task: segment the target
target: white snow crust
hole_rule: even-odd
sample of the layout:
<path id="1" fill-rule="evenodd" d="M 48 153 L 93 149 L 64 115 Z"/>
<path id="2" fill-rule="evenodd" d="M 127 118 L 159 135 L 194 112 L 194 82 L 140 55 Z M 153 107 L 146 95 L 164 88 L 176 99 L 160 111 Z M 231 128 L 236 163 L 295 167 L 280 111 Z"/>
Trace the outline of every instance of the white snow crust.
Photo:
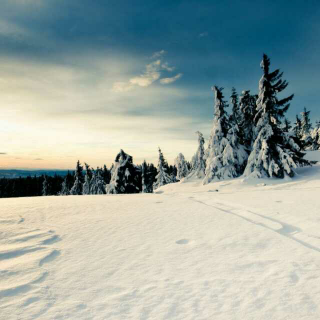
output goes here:
<path id="1" fill-rule="evenodd" d="M 202 180 L 171 184 L 157 189 L 155 194 L 108 195 L 23 198 L 17 199 L 0 199 L 0 320 L 29 319 L 182 319 L 249 320 L 320 319 L 320 164 L 310 168 L 298 168 L 296 177 L 283 180 L 273 179 L 245 179 L 241 178 L 202 185 Z M 320 151 L 308 152 L 308 159 L 320 161 Z"/>

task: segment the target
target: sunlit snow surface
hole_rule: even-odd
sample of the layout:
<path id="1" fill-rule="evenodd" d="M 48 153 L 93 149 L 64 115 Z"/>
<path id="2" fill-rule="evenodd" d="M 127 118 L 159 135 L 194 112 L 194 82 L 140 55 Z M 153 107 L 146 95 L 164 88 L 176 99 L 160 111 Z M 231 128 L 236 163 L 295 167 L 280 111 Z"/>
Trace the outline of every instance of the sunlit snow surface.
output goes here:
<path id="1" fill-rule="evenodd" d="M 0 199 L 0 319 L 227 319 L 256 320 L 265 319 L 320 319 L 320 164 L 310 168 L 299 169 L 297 177 L 291 180 L 231 180 L 202 186 L 200 182 L 187 182 L 165 186 L 155 194 L 50 197 L 10 199 Z M 310 159 L 320 158 L 320 151 L 307 154 Z"/>

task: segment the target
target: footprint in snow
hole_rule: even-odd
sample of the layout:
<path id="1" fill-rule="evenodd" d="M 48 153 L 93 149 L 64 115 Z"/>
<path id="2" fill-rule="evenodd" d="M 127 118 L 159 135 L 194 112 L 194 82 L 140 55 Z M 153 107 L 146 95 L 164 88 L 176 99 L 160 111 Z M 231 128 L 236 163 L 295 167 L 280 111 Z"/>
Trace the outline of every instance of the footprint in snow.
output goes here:
<path id="1" fill-rule="evenodd" d="M 177 241 L 176 240 L 176 244 L 185 245 L 183 244 L 188 244 L 189 242 L 189 240 L 187 239 L 182 239 Z"/>

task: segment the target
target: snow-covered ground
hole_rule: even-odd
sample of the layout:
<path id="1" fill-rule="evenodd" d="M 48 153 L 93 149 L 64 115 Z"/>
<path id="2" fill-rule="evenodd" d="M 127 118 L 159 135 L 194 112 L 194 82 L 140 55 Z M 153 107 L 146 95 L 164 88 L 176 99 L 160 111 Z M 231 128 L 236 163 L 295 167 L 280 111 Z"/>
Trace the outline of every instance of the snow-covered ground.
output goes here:
<path id="1" fill-rule="evenodd" d="M 165 186 L 155 194 L 89 196 L 49 197 L 10 199 L 0 199 L 0 319 L 215 319 L 268 320 L 320 319 L 320 164 L 310 168 L 299 169 L 297 178 L 285 181 L 271 180 L 244 181 L 240 179 L 215 183 L 203 186 L 198 182 L 187 182 Z M 307 157 L 320 159 L 320 152 L 311 152 Z"/>

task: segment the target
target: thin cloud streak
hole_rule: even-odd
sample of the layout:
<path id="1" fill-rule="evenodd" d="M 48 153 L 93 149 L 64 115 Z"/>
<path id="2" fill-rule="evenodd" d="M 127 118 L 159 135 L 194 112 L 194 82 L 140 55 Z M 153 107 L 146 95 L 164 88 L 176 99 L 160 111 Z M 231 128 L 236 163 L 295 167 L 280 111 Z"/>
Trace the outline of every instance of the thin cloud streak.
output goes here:
<path id="1" fill-rule="evenodd" d="M 153 54 L 151 57 L 151 59 L 156 59 L 166 54 L 167 52 L 164 50 L 159 51 L 154 53 Z"/>
<path id="2" fill-rule="evenodd" d="M 176 76 L 169 78 L 164 78 L 160 80 L 160 83 L 163 84 L 170 84 L 176 81 L 181 78 L 183 74 L 181 73 L 177 74 Z"/>

